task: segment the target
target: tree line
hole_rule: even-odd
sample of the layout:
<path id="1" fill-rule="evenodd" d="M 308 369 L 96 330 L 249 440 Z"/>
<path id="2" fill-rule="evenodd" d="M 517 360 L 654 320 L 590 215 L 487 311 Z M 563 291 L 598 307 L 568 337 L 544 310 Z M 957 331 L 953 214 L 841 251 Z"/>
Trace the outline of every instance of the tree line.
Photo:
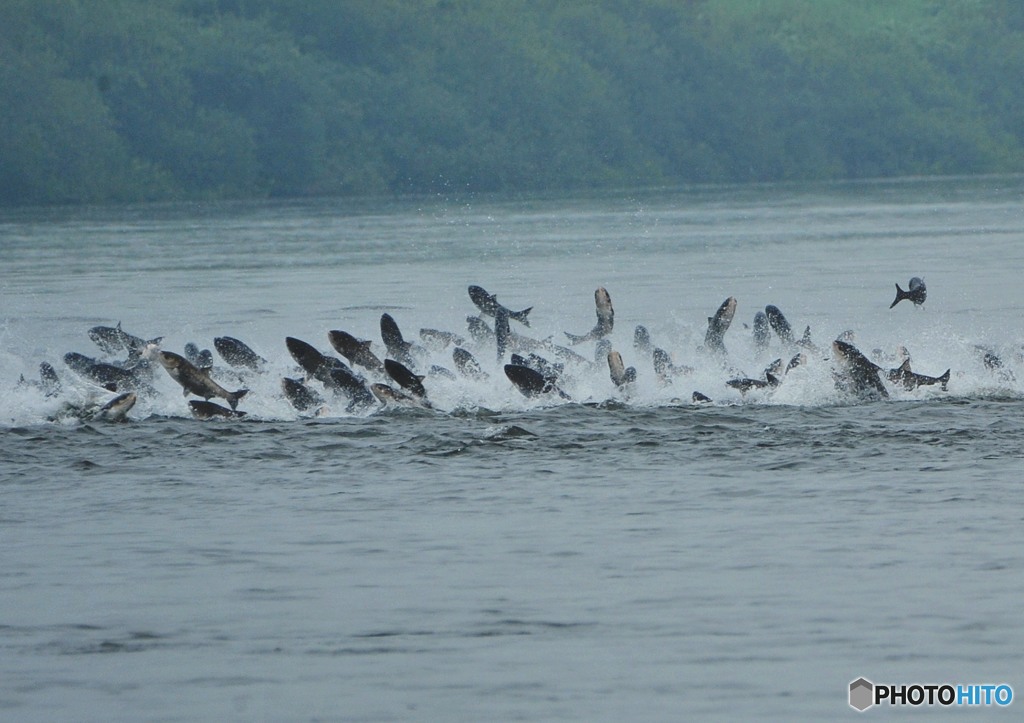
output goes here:
<path id="1" fill-rule="evenodd" d="M 0 205 L 398 193 L 522 191 L 702 182 L 734 182 L 1024 171 L 1024 3 L 1012 0 L 570 0 L 195 0 L 6 0 L 0 32 Z"/>

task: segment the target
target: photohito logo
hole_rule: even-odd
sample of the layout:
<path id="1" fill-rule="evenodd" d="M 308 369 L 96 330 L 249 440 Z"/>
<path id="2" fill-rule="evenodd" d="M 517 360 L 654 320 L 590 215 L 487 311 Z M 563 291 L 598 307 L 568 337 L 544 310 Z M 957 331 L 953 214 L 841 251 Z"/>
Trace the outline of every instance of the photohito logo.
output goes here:
<path id="1" fill-rule="evenodd" d="M 1013 688 L 1006 683 L 996 684 L 953 685 L 949 684 L 875 684 L 862 677 L 851 682 L 849 686 L 849 705 L 861 713 L 876 704 L 923 706 L 995 706 L 1004 707 L 1010 705 L 1013 699 Z"/>

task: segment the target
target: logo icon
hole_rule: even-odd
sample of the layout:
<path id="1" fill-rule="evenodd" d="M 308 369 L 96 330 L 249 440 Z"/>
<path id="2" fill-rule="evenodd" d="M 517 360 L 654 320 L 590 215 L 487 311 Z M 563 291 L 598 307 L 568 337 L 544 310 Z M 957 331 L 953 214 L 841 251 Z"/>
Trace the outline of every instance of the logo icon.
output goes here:
<path id="1" fill-rule="evenodd" d="M 873 684 L 862 677 L 851 682 L 849 688 L 849 705 L 861 713 L 873 705 Z"/>

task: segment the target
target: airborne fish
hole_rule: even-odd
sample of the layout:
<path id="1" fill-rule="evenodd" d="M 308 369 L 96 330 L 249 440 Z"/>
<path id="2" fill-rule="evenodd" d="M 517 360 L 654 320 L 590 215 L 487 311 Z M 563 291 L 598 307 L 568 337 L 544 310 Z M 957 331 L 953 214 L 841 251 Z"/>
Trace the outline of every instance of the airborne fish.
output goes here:
<path id="1" fill-rule="evenodd" d="M 636 381 L 637 375 L 636 370 L 633 366 L 625 368 L 621 355 L 618 351 L 614 350 L 608 353 L 607 360 L 611 379 L 615 385 L 621 389 L 628 384 Z"/>
<path id="2" fill-rule="evenodd" d="M 908 358 L 897 368 L 892 370 L 888 373 L 888 377 L 891 382 L 901 384 L 906 390 L 912 390 L 920 386 L 940 384 L 942 390 L 946 392 L 948 383 L 950 379 L 951 370 L 947 369 L 945 373 L 938 377 L 934 377 L 913 372 L 910 365 L 910 359 Z"/>
<path id="3" fill-rule="evenodd" d="M 415 396 L 421 399 L 426 399 L 426 391 L 422 383 L 424 377 L 415 374 L 405 366 L 399 362 L 391 359 L 385 359 L 384 364 L 386 370 L 389 376 L 397 382 L 400 386 L 409 391 Z"/>
<path id="4" fill-rule="evenodd" d="M 409 367 L 416 366 L 412 356 L 413 344 L 404 339 L 396 321 L 390 314 L 385 313 L 381 316 L 380 323 L 381 335 L 389 356 L 393 357 Z"/>
<path id="5" fill-rule="evenodd" d="M 571 399 L 568 395 L 540 373 L 528 367 L 514 364 L 505 364 L 504 369 L 505 375 L 524 396 L 531 398 L 556 392 L 562 399 Z"/>
<path id="6" fill-rule="evenodd" d="M 228 402 L 232 410 L 236 409 L 239 400 L 248 393 L 248 389 L 242 389 L 232 392 L 228 391 L 211 379 L 208 371 L 197 367 L 182 356 L 172 352 L 160 351 L 156 355 L 158 360 L 172 378 L 182 386 L 185 395 L 192 393 L 202 397 L 206 400 L 215 397 L 223 398 Z"/>
<path id="7" fill-rule="evenodd" d="M 229 366 L 246 368 L 256 372 L 262 372 L 268 361 L 260 356 L 247 345 L 238 339 L 228 336 L 214 337 L 214 346 L 218 353 Z"/>
<path id="8" fill-rule="evenodd" d="M 724 355 L 726 351 L 723 341 L 724 335 L 730 326 L 736 311 L 737 301 L 734 297 L 728 297 L 720 306 L 714 315 L 708 318 L 708 327 L 705 338 L 705 349 L 714 353 Z"/>
<path id="9" fill-rule="evenodd" d="M 839 379 L 840 385 L 859 395 L 871 395 L 875 394 L 887 399 L 889 395 L 879 376 L 882 369 L 867 358 L 852 344 L 837 339 L 832 343 L 833 353 L 836 359 L 842 366 L 845 373 Z"/>
<path id="10" fill-rule="evenodd" d="M 479 363 L 471 353 L 461 347 L 456 347 L 453 351 L 453 360 L 458 371 L 463 375 L 471 379 L 478 380 L 487 380 L 489 376 L 481 367 Z"/>
<path id="11" fill-rule="evenodd" d="M 908 290 L 904 291 L 896 282 L 896 296 L 889 309 L 893 308 L 896 304 L 905 299 L 910 300 L 917 307 L 921 306 L 925 301 L 927 297 L 927 292 L 925 283 L 923 279 L 919 277 L 914 277 L 909 280 Z"/>
<path id="12" fill-rule="evenodd" d="M 359 339 L 344 331 L 331 329 L 328 333 L 328 339 L 332 346 L 352 363 L 379 374 L 385 374 L 385 369 L 383 363 L 371 350 L 372 341 Z"/>
<path id="13" fill-rule="evenodd" d="M 610 297 L 606 289 L 599 286 L 595 291 L 595 303 L 597 318 L 596 326 L 589 332 L 583 335 L 576 335 L 568 332 L 564 332 L 572 345 L 592 340 L 600 339 L 608 335 L 613 330 L 614 322 L 614 311 Z"/>
<path id="14" fill-rule="evenodd" d="M 479 308 L 482 313 L 491 316 L 497 316 L 498 310 L 503 310 L 507 314 L 508 318 L 517 320 L 525 326 L 530 327 L 528 317 L 529 313 L 533 307 L 529 307 L 520 311 L 513 311 L 505 307 L 498 303 L 496 295 L 490 294 L 480 286 L 474 285 L 470 285 L 468 288 L 469 295 L 474 304 Z"/>
<path id="15" fill-rule="evenodd" d="M 778 307 L 774 305 L 767 305 L 765 308 L 765 314 L 771 328 L 785 345 L 792 345 L 796 343 L 793 334 L 791 325 Z"/>

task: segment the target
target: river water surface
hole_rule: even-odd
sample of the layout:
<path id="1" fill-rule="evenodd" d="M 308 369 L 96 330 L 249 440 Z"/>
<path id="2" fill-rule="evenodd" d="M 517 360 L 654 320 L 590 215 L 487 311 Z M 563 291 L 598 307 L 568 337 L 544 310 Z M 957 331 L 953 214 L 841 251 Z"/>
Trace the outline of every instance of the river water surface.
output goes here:
<path id="1" fill-rule="evenodd" d="M 849 714 L 848 682 L 1008 684 L 1023 694 L 1024 506 L 1019 492 L 1024 474 L 1024 180 L 989 178 L 831 185 L 703 188 L 566 198 L 449 198 L 7 211 L 0 222 L 0 716 L 14 720 L 539 720 L 822 719 Z M 387 311 L 414 342 L 423 327 L 457 331 L 490 375 L 486 381 L 426 374 L 433 410 L 388 407 L 352 412 L 331 396 L 318 417 L 296 412 L 280 392 L 281 376 L 301 376 L 283 343 L 291 335 L 333 354 L 325 333 L 336 328 L 370 340 L 383 359 L 379 320 Z M 160 367 L 124 424 L 57 419 L 62 408 L 112 396 L 76 376 L 61 360 L 69 350 L 103 358 L 87 329 L 117 324 L 180 354 L 187 341 L 212 350 L 215 336 L 239 337 L 269 361 L 265 375 L 240 376 L 215 355 L 214 377 L 230 388 L 246 385 L 245 419 L 196 421 L 179 386 Z M 617 389 L 604 363 L 566 365 L 565 399 L 524 397 L 502 375 L 494 347 L 471 342 L 466 319 L 479 313 L 465 290 L 478 283 L 514 310 L 532 306 L 530 329 L 512 321 L 514 332 L 558 344 L 595 326 L 594 288 L 606 287 L 616 308 L 611 343 L 638 372 L 635 384 Z M 885 367 L 905 345 L 916 372 L 936 376 L 950 368 L 949 386 L 887 387 L 888 399 L 851 398 L 836 388 L 830 341 L 846 331 Z M 776 337 L 767 353 L 756 350 L 749 326 L 768 303 L 783 309 L 798 336 L 808 325 L 816 347 L 777 389 L 741 393 L 724 383 L 735 376 L 759 377 L 771 358 L 792 356 Z M 699 351 L 710 317 L 728 295 L 739 301 L 722 360 Z M 632 337 L 640 324 L 688 373 L 661 384 Z M 912 275 L 928 282 L 927 303 L 888 305 Z M 42 360 L 54 364 L 63 390 L 50 398 L 34 383 Z M 454 370 L 451 349 L 425 346 L 421 364 Z M 573 349 L 595 360 L 592 340 Z M 694 390 L 714 401 L 691 404 Z"/>

